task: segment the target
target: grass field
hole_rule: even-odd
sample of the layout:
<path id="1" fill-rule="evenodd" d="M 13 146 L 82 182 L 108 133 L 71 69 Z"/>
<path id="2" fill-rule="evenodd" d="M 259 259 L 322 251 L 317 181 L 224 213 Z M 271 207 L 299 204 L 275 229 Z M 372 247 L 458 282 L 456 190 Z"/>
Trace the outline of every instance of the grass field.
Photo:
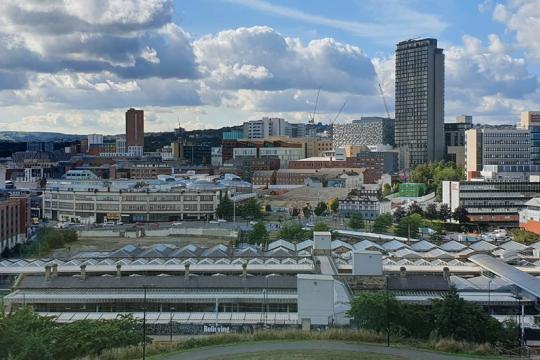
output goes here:
<path id="1" fill-rule="evenodd" d="M 404 359 L 404 358 L 395 356 L 347 351 L 269 351 L 267 352 L 261 352 L 238 355 L 219 357 L 213 357 L 208 360 L 280 360 L 284 359 L 293 360 L 385 360 Z"/>

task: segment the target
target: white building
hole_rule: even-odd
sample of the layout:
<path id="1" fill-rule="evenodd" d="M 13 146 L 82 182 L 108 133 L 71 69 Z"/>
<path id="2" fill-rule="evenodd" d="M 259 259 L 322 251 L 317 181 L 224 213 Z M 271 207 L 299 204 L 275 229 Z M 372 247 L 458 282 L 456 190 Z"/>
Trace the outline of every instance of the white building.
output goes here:
<path id="1" fill-rule="evenodd" d="M 88 146 L 95 145 L 102 145 L 103 143 L 103 135 L 101 134 L 90 134 L 87 136 L 88 142 Z"/>
<path id="2" fill-rule="evenodd" d="M 275 157 L 279 158 L 280 162 L 280 168 L 288 168 L 289 161 L 297 160 L 301 159 L 305 157 L 305 152 L 303 148 L 281 147 L 270 147 L 266 148 L 259 148 L 259 158 L 271 157 Z"/>

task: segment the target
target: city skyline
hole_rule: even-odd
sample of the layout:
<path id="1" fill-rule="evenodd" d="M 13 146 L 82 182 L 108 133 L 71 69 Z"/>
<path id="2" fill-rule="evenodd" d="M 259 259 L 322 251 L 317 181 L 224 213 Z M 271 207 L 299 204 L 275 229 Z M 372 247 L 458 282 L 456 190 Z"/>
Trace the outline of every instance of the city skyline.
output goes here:
<path id="1" fill-rule="evenodd" d="M 460 2 L 384 2 L 343 2 L 340 7 L 332 8 L 323 2 L 245 1 L 241 0 L 185 2 L 163 0 L 120 3 L 111 0 L 91 5 L 67 1 L 55 3 L 26 2 L 23 6 L 9 0 L 1 5 L 0 33 L 3 59 L 0 63 L 0 103 L 3 113 L 2 130 L 121 134 L 125 109 L 131 107 L 145 109 L 147 131 L 170 131 L 179 124 L 188 129 L 239 125 L 248 120 L 279 116 L 290 122 L 307 122 L 320 87 L 319 111 L 316 120 L 326 123 L 335 116 L 344 101 L 348 101 L 337 122 L 341 123 L 365 116 L 384 116 L 386 112 L 376 83 L 380 82 L 392 116 L 394 112 L 394 51 L 398 42 L 417 37 L 434 37 L 446 53 L 445 121 L 451 121 L 459 114 L 471 114 L 476 123 L 518 123 L 520 110 L 538 110 L 540 103 L 537 74 L 540 68 L 540 42 L 537 38 L 540 3 L 536 1 L 507 3 L 494 1 Z"/>

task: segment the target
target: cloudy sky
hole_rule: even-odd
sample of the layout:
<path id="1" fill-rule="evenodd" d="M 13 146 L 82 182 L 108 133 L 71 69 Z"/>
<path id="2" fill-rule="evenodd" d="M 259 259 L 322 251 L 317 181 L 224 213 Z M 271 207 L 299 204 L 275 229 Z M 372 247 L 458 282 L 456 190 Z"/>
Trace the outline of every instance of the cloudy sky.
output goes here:
<path id="1" fill-rule="evenodd" d="M 478 1 L 448 0 L 355 0 L 345 1 L 311 0 L 87 0 L 1 0 L 0 5 L 0 130 L 118 133 L 123 131 L 123 113 L 128 106 L 146 109 L 146 131 L 171 131 L 179 122 L 188 129 L 221 127 L 264 116 L 281 116 L 293 122 L 308 120 L 320 87 L 318 121 L 329 122 L 345 101 L 344 111 L 337 121 L 345 122 L 363 115 L 383 115 L 385 110 L 377 85 L 381 83 L 389 108 L 393 114 L 395 43 L 411 38 L 436 37 L 446 53 L 445 117 L 450 122 L 459 114 L 472 114 L 478 123 L 515 123 L 521 110 L 540 110 L 540 0 Z"/>

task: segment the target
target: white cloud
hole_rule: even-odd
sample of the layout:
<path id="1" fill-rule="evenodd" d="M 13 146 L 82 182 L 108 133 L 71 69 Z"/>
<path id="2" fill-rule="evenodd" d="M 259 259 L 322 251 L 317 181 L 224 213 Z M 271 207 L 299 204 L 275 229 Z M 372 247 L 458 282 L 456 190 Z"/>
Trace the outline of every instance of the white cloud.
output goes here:
<path id="1" fill-rule="evenodd" d="M 526 1 L 518 0 L 508 2 L 508 5 L 497 4 L 493 12 L 493 18 L 497 21 L 504 23 L 509 31 L 515 34 L 518 45 L 524 49 L 528 57 L 532 60 L 538 62 L 540 61 L 540 38 L 538 35 L 540 32 L 540 0 L 530 0 Z"/>
<path id="2" fill-rule="evenodd" d="M 316 89 L 320 87 L 328 91 L 347 91 L 355 93 L 372 93 L 374 89 L 374 70 L 371 61 L 359 47 L 341 43 L 329 38 L 314 40 L 305 45 L 298 39 L 285 37 L 268 27 L 254 27 L 223 31 L 215 35 L 209 35 L 195 41 L 193 47 L 202 71 L 207 76 L 206 83 L 214 88 L 231 89 L 275 90 L 294 89 Z"/>

